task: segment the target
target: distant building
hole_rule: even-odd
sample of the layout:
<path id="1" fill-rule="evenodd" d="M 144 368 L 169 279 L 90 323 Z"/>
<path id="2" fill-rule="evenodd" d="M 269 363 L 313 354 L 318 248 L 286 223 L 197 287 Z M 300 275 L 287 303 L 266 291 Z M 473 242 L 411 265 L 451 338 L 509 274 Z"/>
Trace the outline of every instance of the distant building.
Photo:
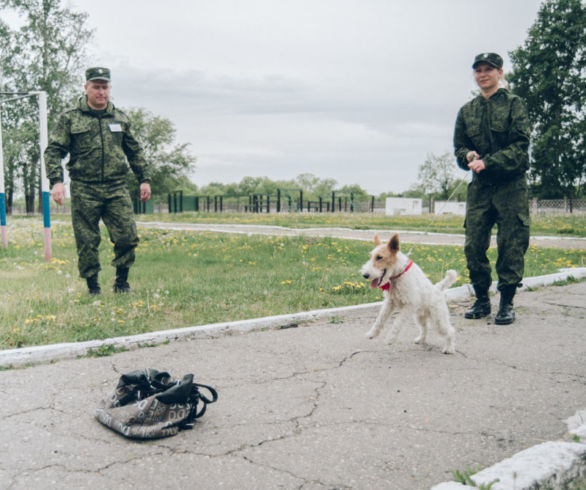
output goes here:
<path id="1" fill-rule="evenodd" d="M 392 197 L 390 198 L 386 198 L 385 211 L 385 215 L 422 215 L 422 199 L 416 198 L 396 198 Z"/>
<path id="2" fill-rule="evenodd" d="M 435 201 L 434 206 L 434 213 L 437 215 L 443 215 L 447 214 L 465 216 L 466 212 L 466 202 L 442 201 Z"/>

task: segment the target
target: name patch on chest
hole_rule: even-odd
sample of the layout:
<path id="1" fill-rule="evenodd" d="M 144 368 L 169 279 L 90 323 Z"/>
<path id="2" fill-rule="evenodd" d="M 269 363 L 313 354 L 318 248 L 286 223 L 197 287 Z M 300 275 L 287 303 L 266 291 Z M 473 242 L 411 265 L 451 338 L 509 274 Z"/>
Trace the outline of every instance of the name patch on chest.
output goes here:
<path id="1" fill-rule="evenodd" d="M 108 125 L 111 132 L 122 132 L 122 127 L 120 123 L 112 123 Z"/>

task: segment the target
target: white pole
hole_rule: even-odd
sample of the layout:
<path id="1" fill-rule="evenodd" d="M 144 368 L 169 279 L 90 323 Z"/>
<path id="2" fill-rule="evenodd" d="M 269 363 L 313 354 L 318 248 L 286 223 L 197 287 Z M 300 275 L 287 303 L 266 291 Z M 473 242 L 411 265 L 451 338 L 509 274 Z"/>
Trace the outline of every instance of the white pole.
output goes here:
<path id="1" fill-rule="evenodd" d="M 3 149 L 2 140 L 2 133 L 1 114 L 0 110 L 0 220 L 1 240 L 3 248 L 7 248 L 6 216 L 5 186 L 4 179 Z"/>
<path id="2" fill-rule="evenodd" d="M 45 91 L 34 92 L 38 95 L 39 117 L 40 147 L 41 183 L 42 200 L 44 227 L 44 240 L 45 260 L 50 261 L 52 257 L 50 218 L 50 185 L 46 175 L 44 156 L 44 152 L 48 144 L 47 106 L 47 95 Z"/>

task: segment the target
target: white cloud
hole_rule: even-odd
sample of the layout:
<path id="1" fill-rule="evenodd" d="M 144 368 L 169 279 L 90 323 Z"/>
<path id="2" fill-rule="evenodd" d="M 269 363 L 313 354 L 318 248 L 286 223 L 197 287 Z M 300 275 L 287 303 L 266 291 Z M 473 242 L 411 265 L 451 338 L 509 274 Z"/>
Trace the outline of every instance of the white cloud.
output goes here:
<path id="1" fill-rule="evenodd" d="M 181 142 L 190 142 L 198 160 L 194 181 L 203 185 L 210 181 L 235 182 L 247 175 L 283 179 L 309 172 L 323 178 L 335 178 L 341 184 L 358 183 L 371 193 L 405 190 L 416 181 L 418 167 L 429 153 L 451 152 L 453 123 L 458 109 L 468 98 L 474 88 L 470 65 L 475 54 L 487 50 L 499 52 L 506 58 L 505 70 L 510 68 L 506 54 L 524 42 L 526 32 L 535 19 L 541 0 L 494 0 L 488 4 L 479 0 L 277 0 L 173 0 L 166 2 L 151 0 L 99 1 L 71 0 L 71 5 L 90 14 L 90 24 L 98 29 L 91 62 L 112 67 L 114 101 L 122 107 L 140 106 L 174 121 Z"/>

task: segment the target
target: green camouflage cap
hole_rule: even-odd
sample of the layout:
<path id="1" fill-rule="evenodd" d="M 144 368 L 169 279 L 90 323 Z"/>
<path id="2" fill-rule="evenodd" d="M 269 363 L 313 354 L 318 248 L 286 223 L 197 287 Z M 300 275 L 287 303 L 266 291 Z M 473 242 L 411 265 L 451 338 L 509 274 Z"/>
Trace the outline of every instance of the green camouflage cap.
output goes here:
<path id="1" fill-rule="evenodd" d="M 86 81 L 98 80 L 102 80 L 110 82 L 111 80 L 110 71 L 108 68 L 100 67 L 93 67 L 87 69 L 85 74 L 86 76 Z"/>
<path id="2" fill-rule="evenodd" d="M 472 66 L 473 70 L 479 63 L 484 62 L 489 64 L 497 68 L 502 68 L 503 64 L 503 60 L 501 56 L 495 53 L 491 53 L 485 52 L 487 53 L 482 53 L 477 55 Z"/>

